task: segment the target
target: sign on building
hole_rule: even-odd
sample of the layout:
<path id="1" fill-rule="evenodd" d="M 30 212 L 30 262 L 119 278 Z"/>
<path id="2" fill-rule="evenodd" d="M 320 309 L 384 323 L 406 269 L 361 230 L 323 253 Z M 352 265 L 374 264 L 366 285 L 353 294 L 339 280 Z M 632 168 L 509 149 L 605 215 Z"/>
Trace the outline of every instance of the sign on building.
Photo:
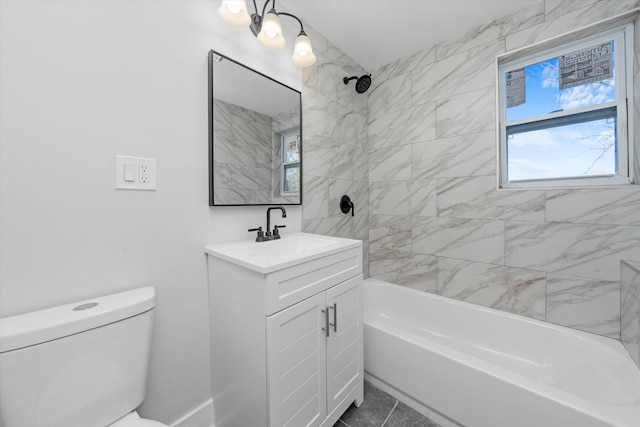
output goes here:
<path id="1" fill-rule="evenodd" d="M 613 42 L 600 44 L 563 55 L 559 57 L 560 90 L 612 78 L 613 76 L 612 62 Z"/>

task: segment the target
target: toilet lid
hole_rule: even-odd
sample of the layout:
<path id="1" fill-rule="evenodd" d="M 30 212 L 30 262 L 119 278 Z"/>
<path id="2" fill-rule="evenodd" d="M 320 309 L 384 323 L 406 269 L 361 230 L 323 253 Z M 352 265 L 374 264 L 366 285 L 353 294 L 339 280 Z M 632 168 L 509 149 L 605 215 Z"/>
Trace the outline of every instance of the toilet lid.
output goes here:
<path id="1" fill-rule="evenodd" d="M 107 427 L 169 427 L 162 423 L 155 421 L 147 419 L 140 418 L 136 411 L 131 413 L 112 424 Z"/>

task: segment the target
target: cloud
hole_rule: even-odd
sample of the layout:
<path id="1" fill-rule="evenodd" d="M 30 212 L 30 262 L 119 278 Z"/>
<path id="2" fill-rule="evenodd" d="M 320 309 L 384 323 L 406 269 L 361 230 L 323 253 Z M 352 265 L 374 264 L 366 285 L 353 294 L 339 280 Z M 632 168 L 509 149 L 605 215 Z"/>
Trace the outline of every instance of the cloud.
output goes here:
<path id="1" fill-rule="evenodd" d="M 541 69 L 541 88 L 554 87 L 558 87 L 559 76 L 558 73 L 557 63 L 552 63 L 548 61 L 540 63 Z"/>
<path id="2" fill-rule="evenodd" d="M 615 88 L 612 78 L 601 82 L 596 82 L 570 88 L 560 91 L 559 98 L 560 105 L 562 109 L 574 109 L 598 104 L 615 100 Z"/>
<path id="3" fill-rule="evenodd" d="M 539 130 L 513 135 L 508 141 L 508 145 L 514 147 L 534 147 L 549 148 L 557 145 L 556 139 L 558 137 L 548 130 Z"/>
<path id="4" fill-rule="evenodd" d="M 508 165 L 509 180 L 515 180 L 532 179 L 549 176 L 550 169 L 543 165 L 531 161 L 527 159 L 517 158 L 509 158 Z"/>

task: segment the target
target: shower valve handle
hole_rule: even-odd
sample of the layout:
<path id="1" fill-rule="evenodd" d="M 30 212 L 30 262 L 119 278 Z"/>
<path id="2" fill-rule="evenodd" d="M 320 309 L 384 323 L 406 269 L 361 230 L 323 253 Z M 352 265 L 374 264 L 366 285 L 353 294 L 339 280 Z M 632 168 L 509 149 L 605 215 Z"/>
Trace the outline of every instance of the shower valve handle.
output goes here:
<path id="1" fill-rule="evenodd" d="M 351 215 L 354 216 L 354 205 L 349 196 L 347 195 L 343 195 L 340 202 L 340 208 L 342 213 L 347 214 L 351 211 Z"/>

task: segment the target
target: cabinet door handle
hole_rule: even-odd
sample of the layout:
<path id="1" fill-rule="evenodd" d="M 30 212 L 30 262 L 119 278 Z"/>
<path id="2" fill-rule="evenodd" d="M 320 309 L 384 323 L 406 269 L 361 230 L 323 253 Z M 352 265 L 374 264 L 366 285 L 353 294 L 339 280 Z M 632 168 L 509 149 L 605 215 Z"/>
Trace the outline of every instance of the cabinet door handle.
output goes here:
<path id="1" fill-rule="evenodd" d="M 330 335 L 330 330 L 329 311 L 329 307 L 326 307 L 326 309 L 320 311 L 325 315 L 325 327 L 320 329 L 326 332 L 326 337 L 328 338 Z"/>
<path id="2" fill-rule="evenodd" d="M 334 302 L 333 307 L 328 307 L 329 309 L 333 309 L 334 316 L 334 322 L 329 324 L 334 327 L 334 332 L 337 332 L 337 303 Z"/>

